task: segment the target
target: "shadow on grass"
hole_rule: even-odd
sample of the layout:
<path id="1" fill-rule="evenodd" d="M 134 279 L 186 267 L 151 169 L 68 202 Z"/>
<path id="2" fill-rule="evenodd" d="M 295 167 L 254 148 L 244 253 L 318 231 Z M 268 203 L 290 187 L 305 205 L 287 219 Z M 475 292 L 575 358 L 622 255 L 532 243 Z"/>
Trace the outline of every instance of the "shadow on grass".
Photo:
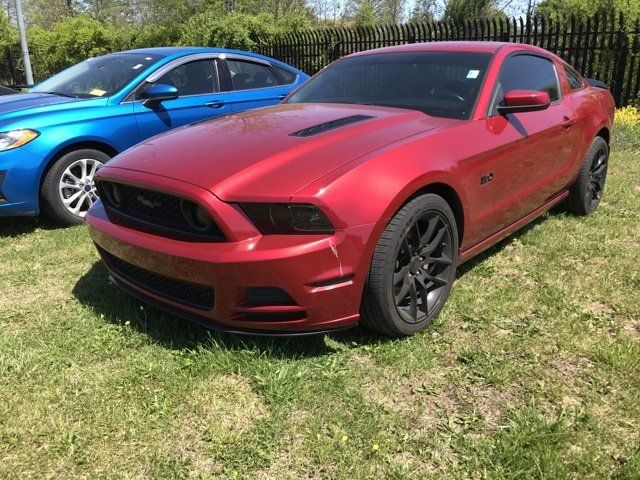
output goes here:
<path id="1" fill-rule="evenodd" d="M 0 237 L 11 238 L 34 232 L 36 229 L 47 230 L 55 230 L 65 228 L 44 216 L 38 217 L 12 217 L 0 218 Z"/>
<path id="2" fill-rule="evenodd" d="M 190 350 L 198 348 L 225 348 L 231 350 L 241 350 L 254 349 L 265 355 L 274 358 L 296 359 L 329 355 L 337 350 L 327 342 L 328 337 L 347 347 L 388 342 L 386 338 L 361 328 L 331 333 L 297 337 L 266 337 L 232 334 L 213 331 L 189 321 L 162 311 L 132 297 L 109 282 L 107 270 L 101 262 L 96 262 L 85 275 L 81 277 L 74 287 L 73 294 L 83 304 L 89 307 L 106 321 L 121 325 L 128 321 L 131 327 L 145 334 L 166 348 L 177 350 Z"/>
<path id="3" fill-rule="evenodd" d="M 545 214 L 537 218 L 506 237 L 461 265 L 457 267 L 456 278 L 460 278 L 491 256 L 500 251 L 515 239 L 518 239 L 550 217 L 565 214 L 561 207 L 555 207 Z"/>
<path id="4" fill-rule="evenodd" d="M 189 321 L 162 311 L 132 297 L 111 284 L 108 280 L 107 270 L 101 262 L 96 262 L 91 268 L 76 284 L 73 290 L 74 295 L 79 301 L 93 310 L 107 321 L 116 324 L 123 324 L 129 320 L 131 327 L 144 333 L 164 347 L 179 350 L 186 350 L 217 347 L 232 350 L 256 349 L 269 357 L 295 359 L 327 355 L 335 352 L 336 348 L 327 342 L 329 338 L 346 348 L 387 343 L 391 339 L 360 327 L 332 333 L 298 337 L 264 337 L 223 333 L 210 330 Z M 459 267 L 456 277 L 460 278 L 476 266 L 543 221 L 546 216 L 542 216 L 473 258 Z M 547 215 L 555 215 L 555 210 Z"/>

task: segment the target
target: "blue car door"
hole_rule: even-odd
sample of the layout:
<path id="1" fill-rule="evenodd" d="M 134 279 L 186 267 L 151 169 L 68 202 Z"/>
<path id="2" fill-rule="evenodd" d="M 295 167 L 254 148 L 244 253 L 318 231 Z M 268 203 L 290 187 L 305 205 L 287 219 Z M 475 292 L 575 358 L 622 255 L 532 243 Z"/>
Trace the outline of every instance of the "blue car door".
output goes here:
<path id="1" fill-rule="evenodd" d="M 140 141 L 168 130 L 194 122 L 231 113 L 231 107 L 227 102 L 227 93 L 221 92 L 219 71 L 221 62 L 216 58 L 203 58 L 199 56 L 197 60 L 186 59 L 177 65 L 170 65 L 169 71 L 165 68 L 148 78 L 133 94 L 134 109 Z M 151 86 L 159 84 L 175 86 L 178 91 L 178 98 L 165 101 L 154 107 L 145 106 L 142 97 L 145 90 Z"/>
<path id="2" fill-rule="evenodd" d="M 296 80 L 297 75 L 283 68 L 277 67 L 264 60 L 236 55 L 227 55 L 224 62 L 220 66 L 220 72 L 223 79 L 223 83 L 229 91 L 227 101 L 234 113 L 250 109 L 275 105 L 285 98 L 292 89 L 292 85 Z"/>

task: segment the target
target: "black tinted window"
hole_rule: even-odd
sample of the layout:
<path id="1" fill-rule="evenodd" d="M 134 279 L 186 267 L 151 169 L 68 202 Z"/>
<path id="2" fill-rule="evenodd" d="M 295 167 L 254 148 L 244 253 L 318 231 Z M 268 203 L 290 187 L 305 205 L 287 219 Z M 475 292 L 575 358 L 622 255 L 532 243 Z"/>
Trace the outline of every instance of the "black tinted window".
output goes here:
<path id="1" fill-rule="evenodd" d="M 579 89 L 583 87 L 582 79 L 578 73 L 571 68 L 565 65 L 564 68 L 570 88 L 573 90 Z"/>
<path id="2" fill-rule="evenodd" d="M 268 66 L 256 63 L 246 61 L 234 60 L 229 59 L 227 62 L 231 77 L 234 90 L 241 90 L 271 87 L 279 84 L 275 76 Z"/>
<path id="3" fill-rule="evenodd" d="M 513 90 L 530 90 L 543 91 L 549 93 L 551 101 L 555 101 L 559 99 L 559 91 L 557 79 L 553 63 L 549 60 L 538 56 L 530 55 L 516 55 L 507 58 L 502 66 L 497 85 L 496 100 L 494 103 L 494 112 L 495 114 L 497 105 L 501 105 L 505 94 Z"/>
<path id="4" fill-rule="evenodd" d="M 272 67 L 276 70 L 282 79 L 282 84 L 287 85 L 295 82 L 296 78 L 297 78 L 297 74 L 286 69 L 281 67 L 276 66 Z"/>
<path id="5" fill-rule="evenodd" d="M 165 74 L 153 83 L 148 83 L 137 93 L 137 98 L 141 98 L 141 93 L 153 85 L 159 84 L 172 85 L 178 89 L 179 96 L 199 95 L 220 92 L 220 87 L 218 78 L 213 60 L 200 60 L 188 63 L 177 67 Z"/>
<path id="6" fill-rule="evenodd" d="M 387 54 L 371 54 L 352 57 L 337 61 L 304 85 L 289 99 L 288 103 L 344 103 L 377 105 L 418 110 L 433 116 L 463 119 L 469 118 L 477 100 L 491 55 L 482 53 L 452 52 L 404 52 Z"/>

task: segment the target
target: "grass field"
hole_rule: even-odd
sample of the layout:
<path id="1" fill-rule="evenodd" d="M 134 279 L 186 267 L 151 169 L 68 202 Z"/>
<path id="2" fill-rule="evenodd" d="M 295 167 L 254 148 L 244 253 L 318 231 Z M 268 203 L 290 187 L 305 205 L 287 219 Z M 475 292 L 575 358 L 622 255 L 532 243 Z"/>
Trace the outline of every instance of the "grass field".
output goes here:
<path id="1" fill-rule="evenodd" d="M 608 478 L 625 479 L 640 478 L 640 134 L 627 132 L 615 140 L 605 198 L 595 216 L 577 219 L 555 210 L 461 268 L 449 303 L 429 331 L 409 339 L 390 340 L 360 330 L 302 339 L 259 339 L 214 334 L 134 301 L 110 285 L 84 227 L 57 229 L 45 221 L 0 219 L 0 478 L 86 477 L 121 478 L 454 478 Z"/>

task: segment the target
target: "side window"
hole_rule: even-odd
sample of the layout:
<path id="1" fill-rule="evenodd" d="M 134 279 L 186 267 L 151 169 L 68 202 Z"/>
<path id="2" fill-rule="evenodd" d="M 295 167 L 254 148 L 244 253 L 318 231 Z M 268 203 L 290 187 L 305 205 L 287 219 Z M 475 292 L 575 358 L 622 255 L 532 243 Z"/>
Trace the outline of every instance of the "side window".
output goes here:
<path id="1" fill-rule="evenodd" d="M 568 66 L 564 64 L 564 70 L 571 90 L 575 90 L 583 88 L 583 82 L 581 76 L 574 70 Z"/>
<path id="2" fill-rule="evenodd" d="M 543 91 L 548 93 L 552 102 L 559 99 L 559 89 L 558 82 L 554 66 L 551 60 L 539 56 L 524 54 L 519 54 L 507 58 L 502 66 L 498 80 L 495 97 L 492 110 L 492 115 L 497 114 L 497 106 L 501 105 L 505 94 L 513 90 L 530 90 Z"/>
<path id="3" fill-rule="evenodd" d="M 278 72 L 283 81 L 281 84 L 286 85 L 288 85 L 294 83 L 298 75 L 295 73 L 287 69 L 281 67 L 275 66 L 272 67 Z"/>
<path id="4" fill-rule="evenodd" d="M 271 87 L 278 85 L 278 81 L 270 68 L 264 65 L 247 61 L 228 59 L 227 64 L 230 72 L 233 88 L 233 90 L 242 90 Z"/>
<path id="5" fill-rule="evenodd" d="M 140 99 L 143 92 L 152 86 L 158 84 L 162 84 L 171 85 L 177 88 L 180 96 L 200 95 L 203 94 L 216 93 L 220 91 L 219 80 L 213 60 L 198 60 L 181 65 L 177 67 L 165 74 L 153 83 L 146 83 L 137 93 L 136 98 Z"/>

